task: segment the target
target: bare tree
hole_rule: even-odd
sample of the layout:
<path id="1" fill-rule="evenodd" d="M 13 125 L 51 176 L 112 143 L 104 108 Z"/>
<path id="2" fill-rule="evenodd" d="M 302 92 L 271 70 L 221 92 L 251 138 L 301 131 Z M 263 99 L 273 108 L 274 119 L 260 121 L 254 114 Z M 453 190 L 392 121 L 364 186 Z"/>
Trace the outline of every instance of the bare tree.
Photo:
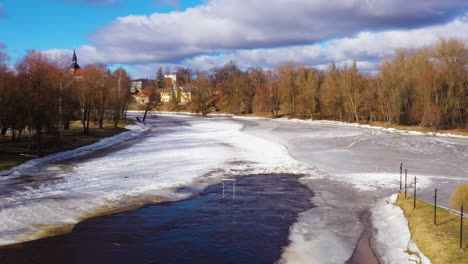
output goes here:
<path id="1" fill-rule="evenodd" d="M 142 121 L 143 122 L 145 122 L 148 112 L 155 110 L 160 103 L 161 97 L 156 85 L 149 85 L 149 86 L 145 88 L 144 92 L 148 99 L 144 106 L 144 115 Z"/>
<path id="2" fill-rule="evenodd" d="M 114 127 L 118 126 L 119 122 L 125 119 L 126 114 L 131 97 L 130 89 L 131 83 L 131 78 L 124 68 L 118 68 L 113 72 L 111 76 L 113 83 L 111 90 L 111 97 L 110 101 L 111 103 L 110 108 L 112 119 L 114 123 Z"/>
<path id="3" fill-rule="evenodd" d="M 77 96 L 80 104 L 81 120 L 83 127 L 83 133 L 88 135 L 89 131 L 90 123 L 92 113 L 95 107 L 96 97 L 95 91 L 102 85 L 102 73 L 99 69 L 93 68 L 89 68 L 80 71 L 78 76 L 79 80 L 77 83 Z"/>
<path id="4" fill-rule="evenodd" d="M 35 131 L 35 136 L 31 138 L 30 147 L 35 146 L 37 151 L 41 153 L 41 138 L 44 127 L 50 130 L 54 130 L 54 120 L 58 120 L 57 101 L 56 96 L 60 78 L 60 69 L 55 65 L 46 57 L 41 52 L 35 51 L 30 51 L 16 66 L 23 89 L 27 91 L 25 101 L 27 106 L 28 118 L 28 126 L 31 132 L 33 127 Z"/>
<path id="5" fill-rule="evenodd" d="M 192 82 L 193 86 L 196 88 L 192 90 L 192 109 L 194 112 L 201 113 L 204 115 L 208 114 L 210 110 L 210 106 L 209 101 L 212 96 L 213 96 L 214 92 L 213 86 L 213 82 L 210 81 L 210 77 L 206 74 L 200 74 L 197 79 Z"/>
<path id="6" fill-rule="evenodd" d="M 468 105 L 468 86 L 467 82 L 468 64 L 468 50 L 466 46 L 463 42 L 453 39 L 443 39 L 435 46 L 435 55 L 434 53 L 435 63 L 439 73 L 438 82 L 438 89 L 437 98 L 440 103 L 441 111 L 444 121 L 443 128 L 453 128 L 459 126 L 464 126 L 465 117 Z"/>

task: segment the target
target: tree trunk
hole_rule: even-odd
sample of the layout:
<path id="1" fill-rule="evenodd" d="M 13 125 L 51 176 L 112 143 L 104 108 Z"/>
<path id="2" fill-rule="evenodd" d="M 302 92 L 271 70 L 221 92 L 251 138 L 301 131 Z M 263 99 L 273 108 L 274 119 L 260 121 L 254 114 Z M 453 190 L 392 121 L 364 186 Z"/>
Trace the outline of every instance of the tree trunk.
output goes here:
<path id="1" fill-rule="evenodd" d="M 13 126 L 12 128 L 11 131 L 12 129 L 12 134 L 11 141 L 15 141 L 16 140 L 16 136 L 15 129 Z"/>
<path id="2" fill-rule="evenodd" d="M 104 112 L 103 110 L 100 114 L 99 121 L 99 128 L 102 129 L 103 129 L 104 116 Z"/>
<path id="3" fill-rule="evenodd" d="M 4 126 L 3 126 L 1 130 L 1 134 L 4 138 L 6 135 L 6 133 L 8 129 L 8 127 Z"/>
<path id="4" fill-rule="evenodd" d="M 90 133 L 89 132 L 90 117 L 90 110 L 91 110 L 90 108 L 87 114 L 86 127 L 86 134 Z"/>
<path id="5" fill-rule="evenodd" d="M 17 132 L 19 132 L 18 135 L 17 139 L 15 140 L 18 142 L 22 141 L 21 140 L 23 129 L 21 129 Z"/>

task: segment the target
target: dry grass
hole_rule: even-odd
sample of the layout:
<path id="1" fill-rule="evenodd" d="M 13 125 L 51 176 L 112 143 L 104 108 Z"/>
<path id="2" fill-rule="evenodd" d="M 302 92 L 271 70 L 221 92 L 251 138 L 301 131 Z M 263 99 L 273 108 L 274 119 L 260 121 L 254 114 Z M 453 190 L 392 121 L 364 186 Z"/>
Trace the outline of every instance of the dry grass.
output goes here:
<path id="1" fill-rule="evenodd" d="M 453 193 L 451 197 L 450 203 L 450 207 L 459 210 L 462 205 L 468 210 L 468 184 L 459 184 Z"/>
<path id="2" fill-rule="evenodd" d="M 55 135 L 51 134 L 43 134 L 41 148 L 41 152 L 39 153 L 35 150 L 29 149 L 29 138 L 26 134 L 20 142 L 13 142 L 10 137 L 0 137 L 0 170 L 4 170 L 18 165 L 31 159 L 35 156 L 41 157 L 47 155 L 73 149 L 92 144 L 99 141 L 100 139 L 116 135 L 122 132 L 127 131 L 124 127 L 132 122 L 123 123 L 119 124 L 118 128 L 114 128 L 113 123 L 106 123 L 103 129 L 98 129 L 96 124 L 91 125 L 90 134 L 86 135 L 82 133 L 81 122 L 74 122 L 71 126 L 69 130 L 64 131 L 62 144 L 57 142 Z"/>
<path id="3" fill-rule="evenodd" d="M 413 197 L 409 195 L 407 199 L 404 198 L 404 194 L 400 194 L 396 203 L 397 206 L 401 207 L 409 223 L 412 239 L 423 253 L 429 258 L 433 264 L 443 264 L 468 263 L 468 221 L 464 221 L 464 239 L 463 243 L 464 251 L 460 251 L 459 246 L 460 224 L 460 216 L 455 215 L 444 209 L 439 207 L 437 209 L 437 221 L 438 225 L 434 226 L 433 220 L 434 210 L 434 206 L 423 201 L 417 199 L 416 210 L 413 209 Z"/>

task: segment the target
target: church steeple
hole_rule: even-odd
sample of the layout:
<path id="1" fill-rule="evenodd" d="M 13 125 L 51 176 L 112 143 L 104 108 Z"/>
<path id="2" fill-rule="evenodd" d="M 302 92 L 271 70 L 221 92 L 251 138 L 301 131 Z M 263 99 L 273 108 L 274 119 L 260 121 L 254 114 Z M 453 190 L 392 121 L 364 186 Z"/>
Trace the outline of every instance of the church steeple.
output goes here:
<path id="1" fill-rule="evenodd" d="M 72 58 L 72 64 L 70 66 L 70 71 L 74 72 L 80 69 L 80 67 L 77 62 L 77 56 L 75 50 L 74 50 Z"/>
<path id="2" fill-rule="evenodd" d="M 74 51 L 72 59 L 72 62 L 75 64 L 77 64 L 77 58 L 75 50 Z"/>

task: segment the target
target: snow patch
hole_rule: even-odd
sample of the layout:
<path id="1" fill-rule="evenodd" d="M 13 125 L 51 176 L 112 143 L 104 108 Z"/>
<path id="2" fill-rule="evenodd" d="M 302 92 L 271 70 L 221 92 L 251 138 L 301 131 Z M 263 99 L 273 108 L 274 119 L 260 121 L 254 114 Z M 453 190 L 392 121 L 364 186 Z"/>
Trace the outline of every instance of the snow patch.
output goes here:
<path id="1" fill-rule="evenodd" d="M 129 125 L 125 127 L 130 130 L 119 134 L 112 137 L 102 139 L 98 142 L 91 145 L 84 146 L 79 148 L 63 152 L 53 154 L 43 157 L 30 160 L 20 165 L 8 170 L 4 170 L 0 171 L 0 176 L 7 176 L 16 177 L 20 176 L 22 171 L 29 171 L 32 169 L 37 169 L 47 164 L 81 156 L 86 155 L 99 150 L 116 145 L 124 141 L 135 137 L 136 136 L 149 129 L 149 128 L 144 125 L 140 123 L 133 125 Z"/>
<path id="2" fill-rule="evenodd" d="M 393 196 L 378 200 L 376 205 L 371 209 L 372 214 L 371 218 L 373 225 L 377 230 L 376 234 L 374 236 L 376 250 L 383 263 L 389 263 L 410 264 L 415 263 L 428 264 L 432 262 L 419 250 L 415 243 L 412 242 L 407 220 L 399 207 L 394 205 L 397 198 L 397 194 L 391 195 Z M 419 256 L 415 255 L 411 255 L 407 253 L 408 249 L 419 254 Z"/>
<path id="3" fill-rule="evenodd" d="M 285 248 L 281 257 L 280 264 L 301 264 L 305 263 L 314 264 L 327 264 L 344 263 L 352 253 L 353 249 L 343 243 L 341 239 L 327 225 L 326 220 L 322 215 L 322 208 L 316 207 L 300 214 L 296 223 L 291 227 L 289 236 L 290 244 Z"/>
<path id="4" fill-rule="evenodd" d="M 341 174 L 336 174 L 332 176 L 334 180 L 341 181 L 346 183 L 351 184 L 357 189 L 364 191 L 376 191 L 380 189 L 395 189 L 395 190 L 399 188 L 399 176 L 395 174 L 389 173 L 343 173 Z M 417 185 L 418 189 L 424 189 L 432 186 L 432 182 L 429 177 L 422 175 L 417 175 Z M 408 179 L 408 188 L 413 188 L 414 184 L 412 179 Z"/>
<path id="5" fill-rule="evenodd" d="M 390 133 L 400 134 L 407 135 L 424 136 L 447 137 L 453 138 L 468 139 L 468 136 L 458 135 L 449 133 L 429 132 L 425 132 L 427 133 L 416 131 L 402 130 L 394 128 L 387 128 L 379 126 L 374 126 L 363 124 L 343 122 L 342 121 L 322 120 L 309 120 L 297 119 L 280 118 L 276 119 L 270 119 L 272 120 L 276 120 L 286 122 L 298 122 L 315 124 L 330 125 L 340 126 L 347 127 L 353 127 L 371 129 L 381 130 Z M 269 119 L 269 118 L 246 117 L 240 116 L 232 116 L 232 118 L 237 119 L 247 119 L 245 120 L 251 119 L 255 120 L 256 119 Z"/>

